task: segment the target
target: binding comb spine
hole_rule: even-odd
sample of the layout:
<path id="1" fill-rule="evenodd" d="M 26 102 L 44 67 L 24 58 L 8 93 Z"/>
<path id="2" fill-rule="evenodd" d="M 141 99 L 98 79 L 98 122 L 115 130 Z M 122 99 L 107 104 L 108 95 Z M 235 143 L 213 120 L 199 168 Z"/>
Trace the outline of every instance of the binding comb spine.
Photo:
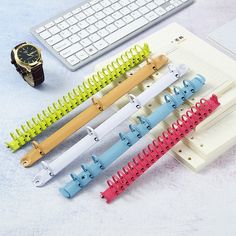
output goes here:
<path id="1" fill-rule="evenodd" d="M 150 54 L 150 50 L 148 44 L 144 44 L 143 47 L 136 45 L 132 48 L 125 52 L 119 57 L 114 61 L 109 64 L 93 75 L 81 84 L 65 95 L 56 102 L 49 106 L 35 117 L 28 121 L 19 128 L 16 129 L 15 132 L 10 133 L 12 139 L 10 142 L 6 142 L 7 147 L 15 151 L 17 150 L 58 120 L 60 119 L 100 90 L 105 87 L 110 83 L 126 73 L 128 71 L 142 62 L 143 60 L 148 58 Z"/>
<path id="2" fill-rule="evenodd" d="M 175 122 L 166 130 L 144 149 L 125 166 L 117 172 L 117 175 L 113 175 L 111 180 L 107 180 L 108 187 L 105 191 L 101 193 L 101 197 L 106 199 L 107 203 L 109 203 L 118 197 L 122 193 L 140 176 L 150 167 L 166 153 L 176 144 L 187 135 L 191 131 L 201 122 L 213 112 L 220 104 L 218 100 L 217 96 L 213 95 L 209 100 L 203 99 L 190 109 Z"/>

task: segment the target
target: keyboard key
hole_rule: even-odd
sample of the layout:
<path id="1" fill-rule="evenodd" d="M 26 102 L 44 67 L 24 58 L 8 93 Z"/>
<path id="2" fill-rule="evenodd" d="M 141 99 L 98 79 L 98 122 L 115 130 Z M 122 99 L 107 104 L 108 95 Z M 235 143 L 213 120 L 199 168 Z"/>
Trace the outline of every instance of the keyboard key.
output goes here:
<path id="1" fill-rule="evenodd" d="M 131 16 L 135 19 L 139 18 L 142 14 L 138 11 L 137 10 L 132 12 L 131 11 Z"/>
<path id="2" fill-rule="evenodd" d="M 114 9 L 110 7 L 108 7 L 103 10 L 103 11 L 105 15 L 109 15 L 113 13 L 114 11 Z"/>
<path id="3" fill-rule="evenodd" d="M 166 12 L 166 10 L 161 7 L 160 7 L 156 9 L 155 8 L 155 12 L 159 15 L 160 15 L 160 16 L 165 14 Z"/>
<path id="4" fill-rule="evenodd" d="M 94 46 L 99 50 L 101 50 L 107 47 L 109 45 L 102 39 L 94 43 Z"/>
<path id="5" fill-rule="evenodd" d="M 75 43 L 79 41 L 80 39 L 81 38 L 77 35 L 75 34 L 71 36 L 68 38 L 72 43 Z"/>
<path id="6" fill-rule="evenodd" d="M 64 21 L 60 23 L 59 22 L 58 27 L 62 30 L 67 29 L 69 26 L 69 24 Z"/>
<path id="7" fill-rule="evenodd" d="M 66 40 L 64 40 L 54 45 L 53 48 L 58 52 L 59 52 L 64 49 L 68 47 L 72 44 L 67 38 Z"/>
<path id="8" fill-rule="evenodd" d="M 49 29 L 49 32 L 54 35 L 55 34 L 59 33 L 60 31 L 60 30 L 57 26 L 53 26 L 53 27 Z"/>
<path id="9" fill-rule="evenodd" d="M 82 11 L 83 10 L 87 9 L 87 8 L 91 6 L 89 5 L 91 4 L 87 3 L 81 6 Z"/>
<path id="10" fill-rule="evenodd" d="M 67 59 L 67 60 L 72 66 L 77 64 L 81 61 L 74 55 L 73 55 L 68 58 Z"/>
<path id="11" fill-rule="evenodd" d="M 82 22 L 81 20 L 78 24 L 78 26 L 82 29 L 86 28 L 89 24 L 84 20 Z"/>
<path id="12" fill-rule="evenodd" d="M 70 12 L 69 12 L 63 16 L 66 20 L 67 19 L 73 16 L 74 15 Z"/>
<path id="13" fill-rule="evenodd" d="M 116 21 L 115 21 L 114 25 L 119 28 L 123 27 L 125 24 L 125 22 L 121 19 Z"/>
<path id="14" fill-rule="evenodd" d="M 106 30 L 107 30 L 111 33 L 115 31 L 116 29 L 117 31 L 117 27 L 113 24 L 112 24 L 108 26 L 107 25 Z"/>
<path id="15" fill-rule="evenodd" d="M 130 3 L 132 4 L 128 5 L 128 8 L 132 11 L 136 10 L 140 7 L 136 4 L 134 3 Z"/>
<path id="16" fill-rule="evenodd" d="M 53 21 L 57 24 L 61 23 L 64 19 L 62 18 L 64 17 L 60 17 L 56 19 Z"/>
<path id="17" fill-rule="evenodd" d="M 60 35 L 55 35 L 46 40 L 48 44 L 52 46 L 53 45 L 59 42 L 63 39 Z"/>
<path id="18" fill-rule="evenodd" d="M 86 19 L 86 20 L 90 25 L 96 22 L 97 20 L 95 16 L 91 16 L 87 18 Z"/>
<path id="19" fill-rule="evenodd" d="M 140 12 L 140 13 L 145 15 L 146 13 L 150 12 L 150 8 L 149 10 L 146 6 L 141 7 L 138 11 Z"/>
<path id="20" fill-rule="evenodd" d="M 101 4 L 103 7 L 107 7 L 112 4 L 111 3 L 109 0 L 103 0 L 102 2 L 101 0 Z"/>
<path id="21" fill-rule="evenodd" d="M 91 8 L 86 8 L 88 9 L 84 10 L 84 13 L 88 16 L 90 16 L 94 14 L 96 12 Z"/>
<path id="22" fill-rule="evenodd" d="M 73 25 L 77 23 L 79 21 L 74 17 L 70 17 L 72 18 L 67 19 L 68 24 L 72 26 Z"/>
<path id="23" fill-rule="evenodd" d="M 91 6 L 99 2 L 101 0 L 92 0 L 90 3 Z"/>
<path id="24" fill-rule="evenodd" d="M 179 0 L 171 0 L 170 3 L 171 4 L 172 4 L 176 7 L 182 4 L 183 3 Z"/>
<path id="25" fill-rule="evenodd" d="M 38 34 L 44 31 L 46 29 L 42 26 L 40 27 L 37 29 L 36 28 L 36 33 L 38 33 Z"/>
<path id="26" fill-rule="evenodd" d="M 174 5 L 168 5 L 170 6 L 166 7 L 166 11 L 170 11 L 174 9 L 175 8 Z"/>
<path id="27" fill-rule="evenodd" d="M 83 50 L 82 50 L 77 53 L 76 54 L 76 55 L 81 61 L 87 58 L 88 58 L 88 54 Z"/>
<path id="28" fill-rule="evenodd" d="M 101 4 L 97 3 L 97 4 L 92 6 L 93 10 L 97 12 L 98 12 L 103 9 L 103 6 Z"/>
<path id="29" fill-rule="evenodd" d="M 123 15 L 119 12 L 114 12 L 111 16 L 116 20 L 117 20 L 123 17 Z"/>
<path id="30" fill-rule="evenodd" d="M 152 21 L 159 17 L 160 16 L 153 11 L 150 12 L 145 15 L 145 18 L 151 22 Z"/>
<path id="31" fill-rule="evenodd" d="M 77 13 L 81 12 L 82 9 L 81 8 L 77 8 L 71 12 L 74 14 L 78 14 Z"/>
<path id="32" fill-rule="evenodd" d="M 122 8 L 121 4 L 120 4 L 117 2 L 111 5 L 111 7 L 116 11 L 120 10 Z"/>
<path id="33" fill-rule="evenodd" d="M 97 49 L 92 45 L 88 46 L 90 47 L 85 48 L 85 51 L 90 55 L 92 55 L 96 53 L 97 51 Z"/>
<path id="34" fill-rule="evenodd" d="M 60 33 L 60 34 L 63 38 L 67 38 L 73 34 L 68 30 L 65 30 Z"/>
<path id="35" fill-rule="evenodd" d="M 125 0 L 122 0 L 119 2 L 123 7 L 129 5 L 129 1 Z"/>
<path id="36" fill-rule="evenodd" d="M 78 32 L 78 36 L 82 39 L 88 36 L 90 34 L 85 30 L 85 29 Z"/>
<path id="37" fill-rule="evenodd" d="M 146 25 L 149 22 L 144 17 L 140 17 L 140 18 L 132 22 L 128 25 L 127 25 L 111 34 L 104 38 L 110 44 L 114 43 L 119 40 L 123 38 L 136 30 Z"/>
<path id="38" fill-rule="evenodd" d="M 87 30 L 89 34 L 92 34 L 97 31 L 97 29 L 94 25 L 91 25 L 85 29 Z"/>
<path id="39" fill-rule="evenodd" d="M 159 6 L 160 6 L 165 3 L 165 0 L 154 0 L 155 3 Z"/>
<path id="40" fill-rule="evenodd" d="M 99 20 L 104 18 L 105 17 L 107 16 L 101 11 L 99 12 L 97 12 L 94 16 Z"/>
<path id="41" fill-rule="evenodd" d="M 66 58 L 74 54 L 83 48 L 79 43 L 77 43 L 67 48 L 60 52 L 60 55 L 64 58 Z"/>
<path id="42" fill-rule="evenodd" d="M 91 35 L 90 34 L 89 39 L 93 42 L 95 42 L 99 40 L 100 38 L 100 36 L 96 33 L 95 33 Z"/>
<path id="43" fill-rule="evenodd" d="M 80 21 L 84 20 L 86 17 L 86 16 L 83 12 L 79 12 L 81 13 L 78 13 L 75 17 Z"/>
<path id="44" fill-rule="evenodd" d="M 144 0 L 138 0 L 136 1 L 137 5 L 139 5 L 141 7 L 145 5 L 146 5 L 146 1 Z"/>
<path id="45" fill-rule="evenodd" d="M 104 18 L 104 20 L 106 23 L 108 25 L 114 22 L 115 21 L 114 18 L 110 17 L 112 16 L 106 16 L 108 17 Z"/>
<path id="46" fill-rule="evenodd" d="M 105 27 L 106 25 L 104 21 L 102 20 L 101 20 L 97 22 L 96 21 L 95 26 L 99 29 L 101 29 Z"/>
<path id="47" fill-rule="evenodd" d="M 50 22 L 46 24 L 45 27 L 47 29 L 52 28 L 50 27 L 54 26 L 54 22 Z"/>
<path id="48" fill-rule="evenodd" d="M 120 9 L 120 11 L 123 15 L 126 15 L 130 13 L 132 11 L 127 7 L 123 7 L 125 8 Z M 118 13 L 119 13 L 119 12 L 115 12 Z"/>
<path id="49" fill-rule="evenodd" d="M 51 35 L 51 33 L 49 31 L 45 30 L 44 32 L 40 33 L 40 36 L 44 39 L 48 39 Z"/>
<path id="50" fill-rule="evenodd" d="M 126 16 L 122 18 L 126 23 L 129 23 L 133 21 L 134 20 L 133 17 L 132 17 L 129 15 Z"/>
<path id="51" fill-rule="evenodd" d="M 153 9 L 157 8 L 157 5 L 153 2 L 151 2 L 147 4 L 147 7 L 151 10 L 155 10 Z"/>
<path id="52" fill-rule="evenodd" d="M 76 25 L 74 25 L 69 28 L 70 32 L 74 34 L 78 32 L 79 31 L 80 31 L 79 27 Z"/>
<path id="53" fill-rule="evenodd" d="M 84 47 L 89 46 L 92 42 L 87 38 L 84 39 L 79 42 L 84 46 Z"/>
<path id="54" fill-rule="evenodd" d="M 102 29 L 98 31 L 98 34 L 102 37 L 104 37 L 108 35 L 109 33 L 106 29 Z"/>

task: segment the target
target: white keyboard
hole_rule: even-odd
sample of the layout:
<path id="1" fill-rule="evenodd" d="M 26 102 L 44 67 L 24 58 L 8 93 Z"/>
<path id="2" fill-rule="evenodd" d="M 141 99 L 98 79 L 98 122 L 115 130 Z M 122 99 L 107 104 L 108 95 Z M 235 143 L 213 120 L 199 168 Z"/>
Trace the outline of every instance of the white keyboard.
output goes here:
<path id="1" fill-rule="evenodd" d="M 81 3 L 75 7 L 48 20 L 32 29 L 31 32 L 66 66 L 73 71 L 79 68 L 132 37 L 185 7 L 191 4 L 195 0 L 101 0 L 90 0 Z"/>

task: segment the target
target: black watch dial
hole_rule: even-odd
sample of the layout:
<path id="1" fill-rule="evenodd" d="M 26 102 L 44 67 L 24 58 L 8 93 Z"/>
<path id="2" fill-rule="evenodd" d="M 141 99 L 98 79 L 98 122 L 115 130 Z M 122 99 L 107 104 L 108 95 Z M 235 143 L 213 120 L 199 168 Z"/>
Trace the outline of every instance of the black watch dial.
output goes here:
<path id="1" fill-rule="evenodd" d="M 17 54 L 18 58 L 24 63 L 29 64 L 33 63 L 39 60 L 40 56 L 38 52 L 37 48 L 32 45 L 26 45 L 22 46 L 22 47 L 18 49 Z"/>

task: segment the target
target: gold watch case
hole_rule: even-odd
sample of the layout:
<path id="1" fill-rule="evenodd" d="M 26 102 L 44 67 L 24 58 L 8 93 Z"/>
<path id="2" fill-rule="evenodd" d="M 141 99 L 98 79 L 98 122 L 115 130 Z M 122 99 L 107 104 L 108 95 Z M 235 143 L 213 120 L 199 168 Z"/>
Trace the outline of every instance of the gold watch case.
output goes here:
<path id="1" fill-rule="evenodd" d="M 34 67 L 39 65 L 43 63 L 41 52 L 41 49 L 30 43 L 25 43 L 21 45 L 16 49 L 13 49 L 13 51 L 16 63 L 20 66 L 24 68 L 29 72 L 31 72 L 31 69 Z M 35 47 L 39 55 L 39 59 L 36 61 L 32 63 L 26 63 L 20 60 L 18 56 L 18 53 L 17 53 L 19 49 L 22 49 L 20 48 L 27 46 L 25 45 L 29 45 Z"/>

